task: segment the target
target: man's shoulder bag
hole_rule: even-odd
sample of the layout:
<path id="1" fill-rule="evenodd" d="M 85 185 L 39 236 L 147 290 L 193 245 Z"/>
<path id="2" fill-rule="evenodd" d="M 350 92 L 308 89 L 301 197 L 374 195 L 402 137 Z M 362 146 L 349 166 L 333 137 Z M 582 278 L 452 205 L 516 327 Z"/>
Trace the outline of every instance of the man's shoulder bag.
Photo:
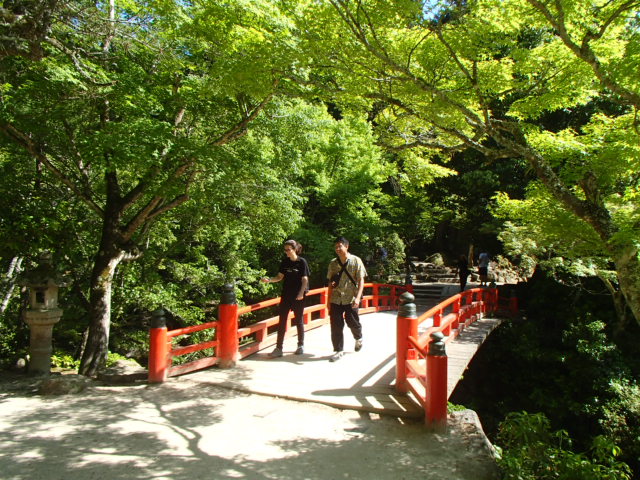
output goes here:
<path id="1" fill-rule="evenodd" d="M 349 263 L 349 259 L 343 264 L 338 257 L 336 260 L 341 267 L 340 271 L 332 276 L 331 281 L 333 287 L 337 287 L 340 281 L 342 275 L 344 272 L 347 276 L 356 287 L 358 286 L 357 282 L 353 278 L 346 268 Z"/>

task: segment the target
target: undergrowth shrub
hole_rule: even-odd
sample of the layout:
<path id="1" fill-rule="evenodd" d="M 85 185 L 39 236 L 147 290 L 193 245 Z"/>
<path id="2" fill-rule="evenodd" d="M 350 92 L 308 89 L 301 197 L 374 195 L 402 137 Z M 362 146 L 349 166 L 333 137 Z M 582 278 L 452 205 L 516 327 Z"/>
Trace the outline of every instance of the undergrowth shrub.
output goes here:
<path id="1" fill-rule="evenodd" d="M 552 431 L 549 420 L 541 413 L 534 414 L 513 412 L 500 424 L 496 445 L 499 454 L 498 463 L 502 471 L 504 480 L 550 480 L 554 479 L 569 480 L 631 480 L 631 469 L 624 463 L 617 460 L 620 450 L 612 441 L 603 436 L 594 437 L 592 446 L 588 452 L 578 453 L 572 451 L 572 440 L 565 430 Z"/>

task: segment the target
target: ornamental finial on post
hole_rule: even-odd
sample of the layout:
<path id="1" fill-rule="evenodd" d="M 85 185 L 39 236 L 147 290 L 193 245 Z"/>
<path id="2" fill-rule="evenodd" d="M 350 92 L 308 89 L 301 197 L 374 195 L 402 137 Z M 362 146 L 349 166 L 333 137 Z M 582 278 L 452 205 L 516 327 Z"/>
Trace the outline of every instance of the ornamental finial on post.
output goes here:
<path id="1" fill-rule="evenodd" d="M 166 327 L 166 311 L 161 307 L 152 312 L 151 328 L 162 328 Z"/>
<path id="2" fill-rule="evenodd" d="M 431 340 L 429 346 L 428 355 L 435 356 L 446 356 L 445 344 L 444 340 L 445 336 L 442 332 L 437 331 L 430 334 Z"/>
<path id="3" fill-rule="evenodd" d="M 232 305 L 237 304 L 237 301 L 233 285 L 228 283 L 223 286 L 222 289 L 221 300 L 220 304 Z"/>
<path id="4" fill-rule="evenodd" d="M 401 317 L 410 318 L 416 316 L 416 310 L 415 299 L 414 295 L 409 292 L 404 292 L 399 298 L 400 307 L 397 314 Z"/>

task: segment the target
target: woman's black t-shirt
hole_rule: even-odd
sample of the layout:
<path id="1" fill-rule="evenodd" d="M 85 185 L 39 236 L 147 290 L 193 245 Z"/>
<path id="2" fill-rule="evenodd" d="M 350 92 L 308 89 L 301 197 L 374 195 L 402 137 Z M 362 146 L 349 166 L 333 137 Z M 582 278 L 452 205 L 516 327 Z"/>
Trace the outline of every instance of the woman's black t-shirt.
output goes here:
<path id="1" fill-rule="evenodd" d="M 293 298 L 297 297 L 299 291 L 302 283 L 302 277 L 306 276 L 310 277 L 310 272 L 306 259 L 299 257 L 294 261 L 287 257 L 282 260 L 278 271 L 284 275 L 282 291 L 281 296 L 284 298 Z M 307 287 L 306 291 L 308 291 L 308 283 Z"/>

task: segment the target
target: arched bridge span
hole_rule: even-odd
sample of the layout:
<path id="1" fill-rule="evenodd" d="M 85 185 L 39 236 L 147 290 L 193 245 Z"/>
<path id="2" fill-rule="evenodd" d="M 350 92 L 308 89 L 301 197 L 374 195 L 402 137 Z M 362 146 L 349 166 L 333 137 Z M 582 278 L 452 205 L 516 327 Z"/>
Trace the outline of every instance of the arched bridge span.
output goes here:
<path id="1" fill-rule="evenodd" d="M 242 317 L 278 304 L 279 298 L 244 307 L 237 307 L 229 297 L 222 303 L 217 321 L 167 332 L 156 311 L 156 323 L 151 331 L 150 382 L 164 381 L 168 377 L 192 372 L 200 380 L 243 391 L 403 417 L 425 417 L 428 424 L 438 427 L 446 425 L 446 403 L 467 365 L 484 340 L 509 312 L 517 308 L 513 299 L 500 299 L 497 289 L 473 289 L 451 297 L 424 312 L 416 311 L 412 295 L 401 286 L 368 284 L 361 308 L 364 340 L 364 347 L 357 354 L 349 342 L 350 332 L 345 328 L 345 356 L 337 362 L 328 362 L 332 352 L 326 305 L 326 288 L 310 292 L 319 299 L 305 308 L 305 354 L 294 355 L 297 343 L 294 328 L 287 331 L 283 357 L 272 359 L 268 354 L 275 341 L 276 315 L 244 327 Z M 174 358 L 202 349 L 213 349 L 214 355 L 172 366 Z M 187 335 L 208 329 L 215 332 L 215 338 L 198 344 L 183 345 Z M 225 316 L 231 318 L 231 325 L 224 325 Z M 224 368 L 205 368 L 213 365 Z"/>

